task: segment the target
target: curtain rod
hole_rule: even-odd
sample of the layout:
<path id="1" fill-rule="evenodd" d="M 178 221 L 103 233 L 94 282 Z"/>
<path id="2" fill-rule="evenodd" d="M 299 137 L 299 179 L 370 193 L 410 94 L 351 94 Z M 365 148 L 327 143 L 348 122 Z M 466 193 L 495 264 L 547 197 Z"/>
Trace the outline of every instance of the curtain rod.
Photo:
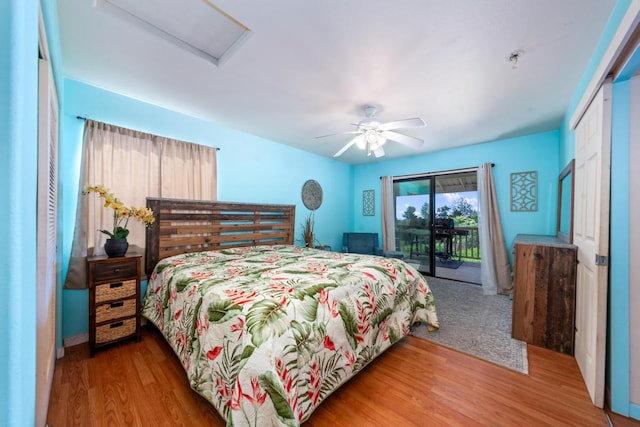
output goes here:
<path id="1" fill-rule="evenodd" d="M 394 179 L 411 179 L 416 178 L 427 177 L 437 175 L 444 175 L 449 174 L 469 172 L 473 171 L 477 171 L 478 167 L 472 167 L 457 169 L 453 169 L 435 172 L 428 172 L 416 174 L 412 174 L 399 176 L 393 176 Z M 494 167 L 496 163 L 491 163 L 491 166 Z M 381 175 L 380 179 L 384 178 Z"/>
<path id="2" fill-rule="evenodd" d="M 86 118 L 81 116 L 76 116 L 76 119 L 81 120 L 86 120 Z M 216 149 L 216 151 L 220 151 L 221 149 L 219 147 L 215 147 Z"/>

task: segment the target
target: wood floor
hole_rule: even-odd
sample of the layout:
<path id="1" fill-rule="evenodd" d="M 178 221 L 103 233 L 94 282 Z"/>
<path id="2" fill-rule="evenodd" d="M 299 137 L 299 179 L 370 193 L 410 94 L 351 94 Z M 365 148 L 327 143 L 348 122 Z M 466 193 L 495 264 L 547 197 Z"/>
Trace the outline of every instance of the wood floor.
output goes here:
<path id="1" fill-rule="evenodd" d="M 526 376 L 420 339 L 410 336 L 398 343 L 323 402 L 307 422 L 305 426 L 508 426 L 608 426 L 604 412 L 592 406 L 573 358 L 529 345 L 530 376 Z M 142 341 L 125 343 L 98 352 L 94 358 L 89 358 L 88 344 L 84 344 L 66 349 L 64 359 L 57 360 L 47 421 L 52 426 L 225 426 L 212 406 L 188 387 L 186 376 L 176 357 L 155 328 L 144 327 Z M 636 426 L 640 424 L 621 418 L 617 426 Z"/>

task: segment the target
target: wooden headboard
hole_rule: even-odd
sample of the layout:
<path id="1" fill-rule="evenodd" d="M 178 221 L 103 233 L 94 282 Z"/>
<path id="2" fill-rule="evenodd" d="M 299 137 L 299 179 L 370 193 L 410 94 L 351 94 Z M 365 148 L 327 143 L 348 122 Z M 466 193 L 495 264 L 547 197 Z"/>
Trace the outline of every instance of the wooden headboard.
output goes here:
<path id="1" fill-rule="evenodd" d="M 155 223 L 146 232 L 145 272 L 150 275 L 157 262 L 164 258 L 178 254 L 243 246 L 286 244 L 293 244 L 294 236 L 295 205 L 262 204 L 154 198 L 147 198 L 147 207 L 154 211 Z"/>

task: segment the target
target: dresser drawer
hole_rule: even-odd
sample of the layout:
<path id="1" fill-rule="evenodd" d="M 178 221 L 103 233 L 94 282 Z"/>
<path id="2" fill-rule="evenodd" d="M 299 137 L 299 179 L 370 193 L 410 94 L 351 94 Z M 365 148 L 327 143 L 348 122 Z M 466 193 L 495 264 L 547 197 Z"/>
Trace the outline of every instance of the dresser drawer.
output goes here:
<path id="1" fill-rule="evenodd" d="M 104 263 L 97 263 L 93 265 L 93 273 L 94 277 L 99 277 L 101 281 L 105 280 L 114 281 L 121 278 L 125 279 L 137 276 L 137 261 L 134 259 L 125 259 L 121 261 Z"/>
<path id="2" fill-rule="evenodd" d="M 119 321 L 99 326 L 96 327 L 95 338 L 95 344 L 97 345 L 124 338 L 132 335 L 136 333 L 136 318 L 130 318 Z"/>
<path id="3" fill-rule="evenodd" d="M 107 321 L 129 316 L 134 316 L 136 313 L 136 299 L 132 298 L 132 299 L 123 300 L 105 304 L 98 305 L 96 308 L 96 323 L 101 323 Z"/>
<path id="4" fill-rule="evenodd" d="M 137 289 L 137 279 L 107 283 L 95 286 L 95 304 L 107 301 L 111 301 L 125 298 L 136 295 Z"/>

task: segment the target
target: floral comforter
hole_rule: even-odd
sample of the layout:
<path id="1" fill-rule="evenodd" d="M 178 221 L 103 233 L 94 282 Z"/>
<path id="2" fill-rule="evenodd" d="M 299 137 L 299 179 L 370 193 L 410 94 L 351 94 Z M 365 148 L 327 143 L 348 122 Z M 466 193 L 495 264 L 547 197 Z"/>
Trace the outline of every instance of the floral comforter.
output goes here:
<path id="1" fill-rule="evenodd" d="M 159 262 L 150 278 L 142 314 L 158 327 L 179 358 L 187 374 L 192 388 L 212 403 L 230 426 L 299 426 L 325 398 L 387 348 L 406 335 L 414 322 L 426 322 L 433 327 L 439 327 L 433 297 L 424 278 L 412 267 L 398 259 L 330 252 L 285 245 L 248 247 L 178 255 Z"/>

